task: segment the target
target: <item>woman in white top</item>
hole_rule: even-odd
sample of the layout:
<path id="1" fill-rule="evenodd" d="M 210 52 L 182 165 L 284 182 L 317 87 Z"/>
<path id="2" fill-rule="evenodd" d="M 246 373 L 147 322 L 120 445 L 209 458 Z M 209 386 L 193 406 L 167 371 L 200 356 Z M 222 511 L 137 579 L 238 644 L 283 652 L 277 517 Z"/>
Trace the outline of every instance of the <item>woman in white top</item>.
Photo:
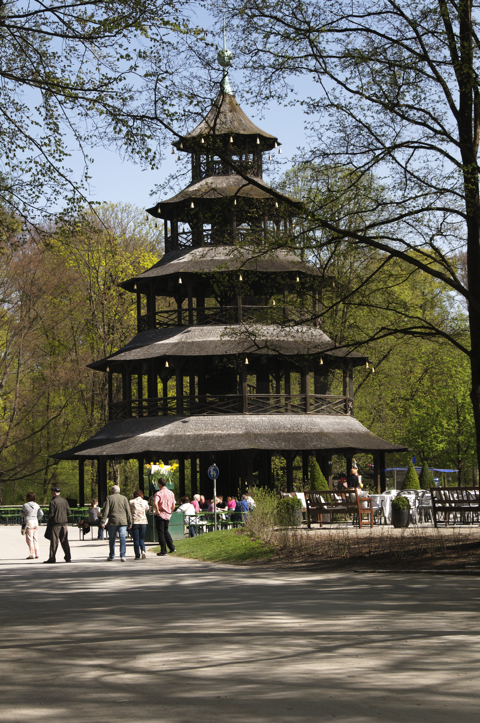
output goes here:
<path id="1" fill-rule="evenodd" d="M 34 492 L 29 492 L 27 495 L 27 501 L 23 506 L 21 512 L 24 519 L 24 522 L 26 534 L 26 541 L 29 548 L 29 555 L 26 559 L 39 559 L 39 552 L 38 537 L 37 533 L 39 521 L 43 516 L 43 512 L 40 507 L 36 502 L 36 496 Z"/>
<path id="2" fill-rule="evenodd" d="M 143 492 L 139 489 L 134 492 L 134 497 L 129 502 L 132 514 L 132 525 L 131 532 L 133 539 L 135 555 L 135 560 L 146 559 L 145 540 L 145 533 L 148 522 L 146 514 L 149 509 L 148 503 L 144 498 Z"/>
<path id="3" fill-rule="evenodd" d="M 185 496 L 180 498 L 181 505 L 175 510 L 184 514 L 184 522 L 188 525 L 189 529 L 189 536 L 192 537 L 196 536 L 196 530 L 195 525 L 198 521 L 196 517 L 196 512 L 195 508 L 187 496 Z"/>

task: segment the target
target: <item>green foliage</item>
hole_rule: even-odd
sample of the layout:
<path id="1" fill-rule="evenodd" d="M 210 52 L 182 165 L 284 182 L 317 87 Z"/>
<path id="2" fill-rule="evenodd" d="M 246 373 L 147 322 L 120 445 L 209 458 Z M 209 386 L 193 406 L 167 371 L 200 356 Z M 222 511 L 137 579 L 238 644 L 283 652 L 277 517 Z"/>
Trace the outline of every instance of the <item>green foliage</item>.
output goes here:
<path id="1" fill-rule="evenodd" d="M 394 509 L 401 510 L 405 510 L 410 509 L 410 503 L 408 499 L 407 498 L 400 495 L 398 495 L 393 499 L 392 504 L 392 508 Z"/>
<path id="2" fill-rule="evenodd" d="M 408 464 L 408 468 L 407 473 L 404 480 L 402 489 L 411 489 L 418 490 L 420 489 L 420 485 L 418 477 L 411 459 Z"/>
<path id="3" fill-rule="evenodd" d="M 434 487 L 434 478 L 432 473 L 427 462 L 424 460 L 422 467 L 419 477 L 420 488 L 424 490 L 428 490 L 432 487 Z"/>
<path id="4" fill-rule="evenodd" d="M 324 490 L 328 490 L 329 488 L 328 482 L 324 476 L 316 459 L 312 458 L 310 462 L 310 490 L 315 491 Z"/>
<path id="5" fill-rule="evenodd" d="M 277 508 L 278 498 L 277 494 L 271 490 L 261 487 L 254 487 L 250 494 L 255 501 L 255 506 L 246 518 L 245 527 L 250 533 L 266 542 L 272 541 L 274 528 L 278 520 L 278 512 Z"/>
<path id="6" fill-rule="evenodd" d="M 302 510 L 302 503 L 300 499 L 296 497 L 282 497 L 277 503 L 277 524 L 284 526 L 293 526 L 298 524 L 298 512 Z"/>

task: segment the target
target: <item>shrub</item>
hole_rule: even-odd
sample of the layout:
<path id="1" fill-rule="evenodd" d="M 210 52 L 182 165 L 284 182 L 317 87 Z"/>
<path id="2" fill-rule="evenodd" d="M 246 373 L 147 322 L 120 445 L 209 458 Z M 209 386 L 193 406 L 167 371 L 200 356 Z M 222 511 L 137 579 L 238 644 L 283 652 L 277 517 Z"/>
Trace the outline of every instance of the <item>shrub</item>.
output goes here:
<path id="1" fill-rule="evenodd" d="M 407 498 L 400 495 L 398 495 L 393 499 L 392 504 L 392 509 L 404 510 L 409 509 L 410 509 L 410 503 L 408 499 Z"/>
<path id="2" fill-rule="evenodd" d="M 261 539 L 266 543 L 270 542 L 272 538 L 278 515 L 277 507 L 278 499 L 277 495 L 271 490 L 261 487 L 254 487 L 251 491 L 251 495 L 254 500 L 256 505 L 246 517 L 245 524 L 245 529 L 255 536 Z"/>
<path id="3" fill-rule="evenodd" d="M 297 524 L 298 515 L 297 512 L 302 510 L 302 501 L 296 497 L 283 497 L 277 501 L 277 520 L 279 525 L 286 526 L 293 526 Z"/>
<path id="4" fill-rule="evenodd" d="M 329 486 L 327 481 L 323 474 L 317 461 L 313 458 L 310 463 L 310 490 L 314 491 L 329 490 Z"/>
<path id="5" fill-rule="evenodd" d="M 419 476 L 419 480 L 420 488 L 425 490 L 429 490 L 430 488 L 435 486 L 434 479 L 433 475 L 429 467 L 427 462 L 423 462 L 422 468 Z"/>
<path id="6" fill-rule="evenodd" d="M 413 465 L 411 459 L 408 464 L 408 470 L 405 478 L 403 484 L 402 489 L 413 489 L 418 490 L 420 489 L 420 485 L 418 477 Z"/>

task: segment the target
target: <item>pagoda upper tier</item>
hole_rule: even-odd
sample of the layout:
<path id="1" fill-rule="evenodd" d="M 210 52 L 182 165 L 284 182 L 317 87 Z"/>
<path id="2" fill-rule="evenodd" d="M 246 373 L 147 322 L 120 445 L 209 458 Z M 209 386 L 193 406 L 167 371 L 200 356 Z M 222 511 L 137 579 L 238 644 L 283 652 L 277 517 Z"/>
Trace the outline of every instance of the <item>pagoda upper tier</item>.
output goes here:
<path id="1" fill-rule="evenodd" d="M 276 137 L 258 128 L 246 115 L 231 92 L 221 92 L 217 97 L 208 114 L 194 130 L 179 138 L 173 145 L 177 150 L 191 155 L 191 183 L 177 194 L 158 203 L 147 211 L 151 216 L 165 220 L 165 252 L 211 245 L 253 244 L 266 245 L 294 234 L 294 218 L 304 211 L 304 203 L 275 191 L 263 179 L 263 155 L 277 148 L 281 152 L 279 141 Z"/>

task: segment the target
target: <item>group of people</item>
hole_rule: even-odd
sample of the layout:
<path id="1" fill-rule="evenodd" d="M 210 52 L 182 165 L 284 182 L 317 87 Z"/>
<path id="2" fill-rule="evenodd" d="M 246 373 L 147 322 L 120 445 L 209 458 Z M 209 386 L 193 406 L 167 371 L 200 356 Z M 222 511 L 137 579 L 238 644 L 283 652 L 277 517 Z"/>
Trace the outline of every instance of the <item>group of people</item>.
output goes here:
<path id="1" fill-rule="evenodd" d="M 145 534 L 148 524 L 147 513 L 151 508 L 142 491 L 138 488 L 130 500 L 120 493 L 120 487 L 114 485 L 101 511 L 97 500 L 93 498 L 88 513 L 88 526 L 98 527 L 98 538 L 103 540 L 105 527 L 108 529 L 109 543 L 108 561 L 115 560 L 115 543 L 118 532 L 121 562 L 126 562 L 126 538 L 128 530 L 132 536 L 136 560 L 146 559 Z M 232 497 L 227 497 L 226 502 L 221 495 L 212 500 L 207 500 L 204 495 L 195 494 L 191 501 L 188 496 L 183 496 L 178 507 L 173 492 L 167 488 L 165 479 L 159 479 L 158 484 L 159 488 L 151 499 L 160 548 L 159 556 L 164 556 L 176 550 L 168 528 L 171 515 L 175 510 L 184 514 L 185 522 L 192 537 L 196 535 L 197 514 L 201 512 L 213 513 L 216 508 L 221 514 L 230 513 L 244 515 L 255 506 L 254 500 L 244 493 L 239 501 Z M 61 544 L 66 562 L 71 562 L 71 554 L 68 539 L 68 517 L 72 514 L 68 502 L 60 496 L 60 488 L 51 487 L 52 499 L 49 507 L 48 530 L 50 542 L 49 558 L 44 563 L 55 563 L 58 545 Z M 25 531 L 29 554 L 28 559 L 39 559 L 38 532 L 39 521 L 43 516 L 43 512 L 36 502 L 35 493 L 29 492 L 21 511 L 25 521 L 21 530 Z"/>

